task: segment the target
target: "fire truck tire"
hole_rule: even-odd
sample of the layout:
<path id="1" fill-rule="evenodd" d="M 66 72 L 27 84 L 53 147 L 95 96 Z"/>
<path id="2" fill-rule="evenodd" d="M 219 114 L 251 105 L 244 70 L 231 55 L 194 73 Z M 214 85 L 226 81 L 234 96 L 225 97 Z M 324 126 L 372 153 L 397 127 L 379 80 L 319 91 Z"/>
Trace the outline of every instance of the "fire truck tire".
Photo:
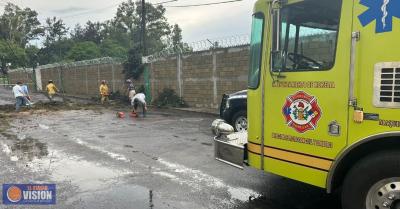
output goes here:
<path id="1" fill-rule="evenodd" d="M 343 209 L 382 209 L 386 208 L 395 209 L 400 209 L 400 150 L 394 151 L 385 151 L 369 155 L 361 160 L 352 167 L 346 176 L 343 183 L 342 194 L 342 203 Z"/>

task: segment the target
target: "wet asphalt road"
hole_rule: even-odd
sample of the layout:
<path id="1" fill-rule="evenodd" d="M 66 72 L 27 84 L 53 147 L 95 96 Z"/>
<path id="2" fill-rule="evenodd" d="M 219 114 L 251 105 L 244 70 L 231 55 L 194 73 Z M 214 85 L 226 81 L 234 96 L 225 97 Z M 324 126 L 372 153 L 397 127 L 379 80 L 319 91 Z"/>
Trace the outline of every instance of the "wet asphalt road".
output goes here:
<path id="1" fill-rule="evenodd" d="M 57 204 L 53 206 L 44 206 L 44 208 L 108 208 L 162 209 L 172 208 L 176 209 L 229 208 L 245 209 L 249 208 L 264 209 L 340 209 L 338 197 L 326 195 L 323 190 L 297 182 L 251 169 L 239 170 L 214 160 L 213 155 L 212 137 L 209 127 L 215 116 L 175 111 L 151 110 L 147 118 L 116 118 L 115 114 L 117 110 L 109 109 L 90 108 L 77 110 L 62 110 L 54 112 L 39 110 L 16 116 L 10 120 L 10 126 L 0 134 L 0 175 L 1 183 L 57 183 Z M 40 208 L 37 206 L 23 206 L 23 208 Z M 1 204 L 0 208 L 8 208 Z"/>

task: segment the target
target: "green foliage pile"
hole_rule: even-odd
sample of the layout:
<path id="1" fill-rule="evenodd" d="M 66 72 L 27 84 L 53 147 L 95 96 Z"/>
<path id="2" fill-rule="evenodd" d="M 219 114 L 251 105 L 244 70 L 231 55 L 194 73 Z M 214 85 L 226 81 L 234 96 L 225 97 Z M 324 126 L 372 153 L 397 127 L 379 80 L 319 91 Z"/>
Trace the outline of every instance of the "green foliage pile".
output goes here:
<path id="1" fill-rule="evenodd" d="M 163 90 L 163 91 L 159 96 L 153 103 L 159 107 L 188 107 L 187 103 L 180 97 L 176 94 L 174 90 L 167 88 Z"/>

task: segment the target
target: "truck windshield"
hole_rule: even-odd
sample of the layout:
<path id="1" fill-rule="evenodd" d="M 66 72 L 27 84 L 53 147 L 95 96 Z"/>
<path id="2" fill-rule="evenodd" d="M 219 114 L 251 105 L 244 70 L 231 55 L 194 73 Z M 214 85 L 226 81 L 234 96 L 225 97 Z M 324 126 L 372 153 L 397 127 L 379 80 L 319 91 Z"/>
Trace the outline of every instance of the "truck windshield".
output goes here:
<path id="1" fill-rule="evenodd" d="M 280 25 L 275 29 L 280 31 L 280 41 L 279 45 L 282 56 L 282 71 L 287 71 L 291 72 L 296 71 L 319 70 L 327 70 L 332 68 L 334 64 L 336 51 L 336 45 L 339 25 L 342 0 L 305 0 L 298 3 L 287 5 L 282 8 Z"/>
<path id="2" fill-rule="evenodd" d="M 257 13 L 253 15 L 252 31 L 250 47 L 250 65 L 249 74 L 248 85 L 250 89 L 257 89 L 260 81 L 260 77 L 262 52 L 263 32 L 264 22 L 264 17 L 263 13 Z"/>

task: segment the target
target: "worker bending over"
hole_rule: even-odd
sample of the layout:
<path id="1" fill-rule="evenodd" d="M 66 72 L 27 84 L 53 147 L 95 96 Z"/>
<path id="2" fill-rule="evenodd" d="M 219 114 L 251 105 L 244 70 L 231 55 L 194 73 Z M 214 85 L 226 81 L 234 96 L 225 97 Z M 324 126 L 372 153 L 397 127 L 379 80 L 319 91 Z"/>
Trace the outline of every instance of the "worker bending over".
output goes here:
<path id="1" fill-rule="evenodd" d="M 137 111 L 139 107 L 139 105 L 142 110 L 143 116 L 144 117 L 145 117 L 147 109 L 147 105 L 145 99 L 145 94 L 143 93 L 139 93 L 135 95 L 134 96 L 131 101 L 131 103 L 133 106 L 132 114 L 135 115 L 137 115 Z"/>

